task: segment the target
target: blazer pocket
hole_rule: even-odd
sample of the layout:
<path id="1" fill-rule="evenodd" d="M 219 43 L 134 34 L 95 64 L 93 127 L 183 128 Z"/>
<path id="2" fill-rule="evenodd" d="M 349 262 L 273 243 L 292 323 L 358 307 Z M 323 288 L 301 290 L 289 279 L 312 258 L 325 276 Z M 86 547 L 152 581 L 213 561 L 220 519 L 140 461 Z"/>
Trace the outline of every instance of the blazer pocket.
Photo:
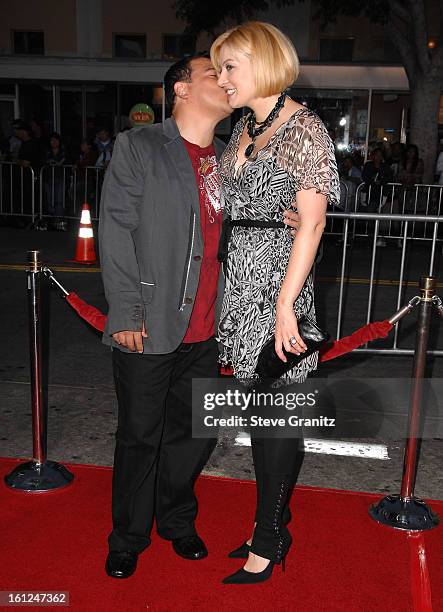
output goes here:
<path id="1" fill-rule="evenodd" d="M 144 304 L 148 304 L 152 301 L 154 293 L 155 288 L 155 284 L 142 281 L 141 280 L 142 297 Z"/>

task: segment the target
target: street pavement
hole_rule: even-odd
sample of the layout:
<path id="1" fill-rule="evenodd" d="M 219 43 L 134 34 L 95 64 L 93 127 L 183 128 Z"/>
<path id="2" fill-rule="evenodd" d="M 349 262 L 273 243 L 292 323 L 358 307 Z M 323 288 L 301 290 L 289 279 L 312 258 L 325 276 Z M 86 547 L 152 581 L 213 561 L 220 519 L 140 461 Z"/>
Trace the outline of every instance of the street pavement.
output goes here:
<path id="1" fill-rule="evenodd" d="M 50 294 L 48 457 L 56 461 L 112 465 L 117 408 L 113 387 L 110 350 L 101 343 L 100 334 L 84 323 L 53 289 Z M 75 251 L 75 232 L 39 232 L 0 226 L 1 329 L 2 345 L 0 361 L 0 456 L 32 457 L 32 435 L 25 263 L 27 250 L 41 250 L 43 262 L 55 270 L 59 281 L 91 304 L 106 312 L 106 304 L 98 266 L 85 267 L 70 263 Z M 398 494 L 401 481 L 404 439 L 398 436 L 354 440 L 365 444 L 386 446 L 387 459 L 337 455 L 330 452 L 305 452 L 298 483 L 314 486 Z M 412 356 L 354 353 L 323 364 L 316 375 L 330 380 L 385 378 L 408 379 L 412 365 Z M 359 239 L 348 250 L 346 276 L 350 279 L 345 291 L 342 335 L 349 334 L 366 322 L 369 287 L 367 281 L 370 271 L 370 240 Z M 316 304 L 319 322 L 334 336 L 336 332 L 339 286 L 336 279 L 340 275 L 342 248 L 328 238 L 323 259 L 316 269 Z M 397 308 L 398 277 L 401 251 L 390 245 L 378 251 L 376 265 L 377 284 L 374 288 L 370 320 L 387 319 Z M 206 467 L 206 473 L 246 479 L 254 478 L 249 447 L 235 443 L 238 431 L 226 427 L 220 431 L 218 445 Z M 426 498 L 443 499 L 443 478 L 441 469 L 442 440 L 438 438 L 423 440 L 417 477 L 416 494 Z M 423 243 L 409 247 L 405 266 L 407 282 L 401 297 L 401 305 L 418 293 L 417 282 L 420 276 L 428 272 L 430 246 Z M 414 311 L 403 322 L 399 339 L 399 347 L 413 349 L 417 317 Z M 442 322 L 435 310 L 431 324 L 430 349 L 443 350 Z M 443 378 L 443 358 L 428 356 L 426 375 L 435 378 Z M 437 252 L 435 274 L 441 281 L 441 253 Z M 371 344 L 380 348 L 390 346 L 392 338 Z M 443 286 L 436 291 L 443 296 Z"/>

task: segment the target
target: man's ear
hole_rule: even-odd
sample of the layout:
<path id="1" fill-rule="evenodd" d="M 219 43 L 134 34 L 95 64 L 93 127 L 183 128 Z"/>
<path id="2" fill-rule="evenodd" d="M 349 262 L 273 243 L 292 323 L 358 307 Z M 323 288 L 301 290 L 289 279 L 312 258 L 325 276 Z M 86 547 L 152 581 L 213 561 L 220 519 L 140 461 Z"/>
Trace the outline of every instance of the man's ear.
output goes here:
<path id="1" fill-rule="evenodd" d="M 182 100 L 187 99 L 188 95 L 188 91 L 187 84 L 184 82 L 176 82 L 174 85 L 174 91 L 177 98 L 184 99 Z"/>

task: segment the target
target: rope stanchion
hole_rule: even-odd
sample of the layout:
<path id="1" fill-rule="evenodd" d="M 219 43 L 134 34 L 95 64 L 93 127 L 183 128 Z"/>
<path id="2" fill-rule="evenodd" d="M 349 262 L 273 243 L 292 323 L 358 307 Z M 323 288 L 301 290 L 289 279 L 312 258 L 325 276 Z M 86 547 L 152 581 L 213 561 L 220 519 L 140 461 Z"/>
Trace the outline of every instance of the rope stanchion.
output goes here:
<path id="1" fill-rule="evenodd" d="M 420 282 L 419 315 L 412 373 L 412 386 L 411 390 L 408 429 L 408 434 L 405 447 L 403 473 L 400 495 L 389 495 L 382 498 L 378 504 L 372 505 L 369 509 L 369 514 L 378 522 L 391 527 L 414 531 L 430 530 L 439 524 L 439 518 L 425 502 L 414 496 L 414 492 L 417 468 L 417 458 L 421 419 L 421 405 L 423 393 L 423 382 L 425 371 L 427 348 L 429 336 L 431 309 L 436 302 L 434 294 L 436 283 L 436 279 L 432 277 L 422 277 Z"/>
<path id="2" fill-rule="evenodd" d="M 42 492 L 56 489 L 70 485 L 74 477 L 64 466 L 56 462 L 47 460 L 47 390 L 43 381 L 42 338 L 42 304 L 41 295 L 42 267 L 39 251 L 28 251 L 28 258 L 29 268 L 26 270 L 29 318 L 30 362 L 33 435 L 33 460 L 19 465 L 9 474 L 4 477 L 7 486 L 19 491 L 30 492 Z"/>
<path id="3" fill-rule="evenodd" d="M 320 355 L 320 361 L 326 361 L 347 353 L 368 342 L 386 337 L 398 321 L 411 312 L 415 306 L 419 306 L 419 317 L 413 367 L 408 432 L 405 450 L 403 475 L 400 495 L 388 495 L 377 504 L 370 507 L 369 512 L 372 517 L 379 522 L 389 526 L 414 531 L 419 531 L 432 528 L 439 524 L 439 518 L 423 501 L 414 496 L 415 478 L 417 466 L 417 456 L 421 417 L 421 406 L 424 374 L 430 323 L 430 312 L 433 304 L 443 318 L 443 301 L 434 292 L 437 281 L 432 277 L 422 277 L 420 285 L 421 294 L 414 297 L 403 307 L 386 320 L 370 323 L 357 330 L 349 336 L 340 339 L 325 347 Z M 77 313 L 97 330 L 103 331 L 107 317 L 96 308 L 87 304 L 77 294 L 68 292 L 57 280 L 49 268 L 43 268 L 43 272 L 47 277 L 62 293 L 67 302 L 75 309 Z M 232 374 L 232 370 L 224 366 L 224 375 Z"/>

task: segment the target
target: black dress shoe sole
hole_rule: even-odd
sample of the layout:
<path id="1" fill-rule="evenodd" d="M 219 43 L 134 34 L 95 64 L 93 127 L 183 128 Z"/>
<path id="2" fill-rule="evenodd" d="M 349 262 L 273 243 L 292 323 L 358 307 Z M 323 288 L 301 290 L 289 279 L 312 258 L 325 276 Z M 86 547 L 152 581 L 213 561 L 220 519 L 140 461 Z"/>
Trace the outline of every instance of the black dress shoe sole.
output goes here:
<path id="1" fill-rule="evenodd" d="M 125 579 L 131 577 L 134 573 L 135 572 L 131 572 L 130 574 L 123 575 L 119 575 L 111 572 L 106 569 L 106 572 L 108 576 L 116 579 Z"/>
<path id="2" fill-rule="evenodd" d="M 110 577 L 118 579 L 125 579 L 130 577 L 135 573 L 135 569 L 131 572 L 127 574 L 119 574 L 121 575 L 112 572 L 107 566 L 105 566 L 105 570 L 107 575 Z"/>
<path id="3" fill-rule="evenodd" d="M 189 556 L 182 554 L 179 552 L 174 548 L 174 552 L 179 556 L 184 559 L 189 560 L 200 560 L 206 558 L 208 555 L 209 554 L 205 551 L 201 553 L 200 553 L 196 556 Z"/>
<path id="4" fill-rule="evenodd" d="M 205 558 L 209 555 L 207 549 L 203 541 L 197 536 L 189 536 L 172 540 L 172 546 L 175 553 L 179 556 L 187 560 L 200 560 Z"/>
<path id="5" fill-rule="evenodd" d="M 105 571 L 108 576 L 113 578 L 120 579 L 125 579 L 131 577 L 135 572 L 137 568 L 137 563 L 131 571 L 125 573 L 119 572 L 118 573 L 110 569 L 108 562 L 106 562 L 105 567 Z"/>

